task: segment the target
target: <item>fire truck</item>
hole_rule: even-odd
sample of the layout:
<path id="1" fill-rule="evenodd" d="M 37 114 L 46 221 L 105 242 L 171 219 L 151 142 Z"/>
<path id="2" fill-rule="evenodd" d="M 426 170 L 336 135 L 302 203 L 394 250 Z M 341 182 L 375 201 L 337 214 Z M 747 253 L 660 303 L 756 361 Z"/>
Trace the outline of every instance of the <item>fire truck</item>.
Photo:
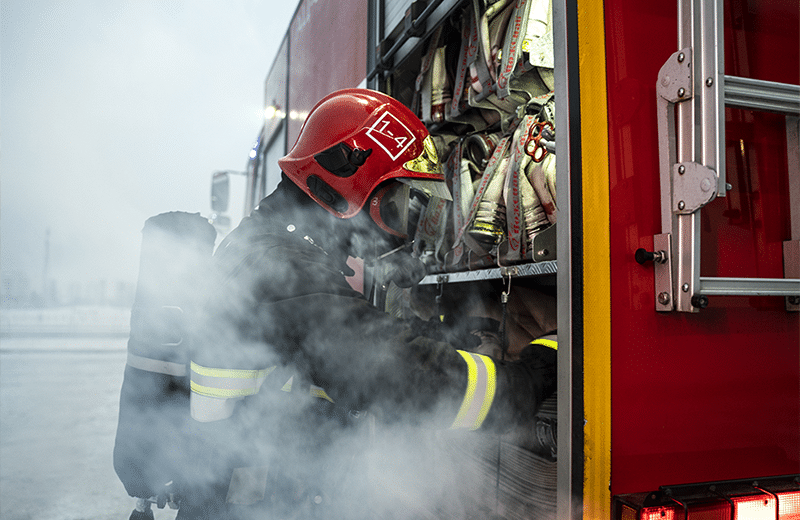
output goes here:
<path id="1" fill-rule="evenodd" d="M 800 519 L 800 167 L 798 125 L 800 118 L 800 4 L 795 0 L 679 0 L 671 2 L 552 0 L 301 0 L 265 81 L 265 123 L 249 155 L 242 215 L 248 213 L 280 180 L 277 162 L 294 144 L 306 115 L 316 102 L 334 89 L 361 86 L 386 92 L 416 111 L 435 137 L 454 201 L 426 200 L 414 248 L 429 269 L 415 297 L 427 295 L 442 315 L 461 311 L 455 303 L 466 292 L 500 305 L 502 296 L 541 294 L 557 320 L 559 382 L 552 423 L 557 450 L 551 458 L 529 461 L 526 450 L 505 449 L 509 459 L 498 460 L 495 515 L 508 518 L 610 519 Z M 358 285 L 386 310 L 403 312 L 402 293 L 382 283 L 380 273 L 364 272 Z M 214 175 L 213 193 L 227 186 L 227 172 Z"/>

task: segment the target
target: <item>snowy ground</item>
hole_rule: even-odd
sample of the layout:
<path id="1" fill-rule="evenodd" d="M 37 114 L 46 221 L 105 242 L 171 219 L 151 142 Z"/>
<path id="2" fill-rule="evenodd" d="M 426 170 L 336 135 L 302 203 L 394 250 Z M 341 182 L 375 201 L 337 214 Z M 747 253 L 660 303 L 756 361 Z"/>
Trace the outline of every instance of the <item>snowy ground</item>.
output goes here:
<path id="1" fill-rule="evenodd" d="M 112 457 L 117 418 L 119 392 L 122 382 L 126 356 L 126 337 L 119 336 L 111 338 L 40 337 L 0 338 L 0 520 L 128 520 L 134 501 L 128 496 L 113 470 Z M 175 511 L 155 510 L 156 520 L 174 519 Z"/>

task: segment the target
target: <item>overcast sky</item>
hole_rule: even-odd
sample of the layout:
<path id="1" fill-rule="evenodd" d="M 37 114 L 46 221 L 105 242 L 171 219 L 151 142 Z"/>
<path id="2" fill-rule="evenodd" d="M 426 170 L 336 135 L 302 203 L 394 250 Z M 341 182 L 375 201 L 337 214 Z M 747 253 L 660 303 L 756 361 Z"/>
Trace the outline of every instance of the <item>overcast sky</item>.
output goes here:
<path id="1" fill-rule="evenodd" d="M 298 1 L 216 0 L 1 0 L 0 13 L 2 27 L 0 105 L 0 241 L 3 276 L 24 271 L 35 289 L 42 286 L 46 229 L 50 229 L 50 277 L 64 282 L 102 280 L 135 282 L 138 269 L 140 232 L 145 219 L 161 212 L 179 210 L 209 215 L 210 175 L 218 169 L 244 170 L 249 150 L 262 125 L 264 81 Z"/>

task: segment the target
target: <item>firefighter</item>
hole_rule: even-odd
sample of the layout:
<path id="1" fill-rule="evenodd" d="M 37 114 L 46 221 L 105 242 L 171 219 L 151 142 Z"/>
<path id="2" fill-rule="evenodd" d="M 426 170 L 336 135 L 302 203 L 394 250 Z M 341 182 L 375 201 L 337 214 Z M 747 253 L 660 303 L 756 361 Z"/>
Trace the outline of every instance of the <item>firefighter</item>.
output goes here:
<path id="1" fill-rule="evenodd" d="M 290 477 L 275 477 L 275 466 L 302 468 L 299 459 L 313 459 L 322 445 L 365 413 L 377 415 L 383 424 L 407 423 L 429 427 L 501 432 L 530 422 L 541 402 L 555 390 L 555 349 L 540 345 L 527 347 L 516 362 L 504 362 L 468 351 L 475 344 L 465 335 L 440 330 L 440 324 L 414 319 L 401 321 L 377 309 L 349 284 L 348 256 L 371 261 L 408 240 L 408 201 L 411 190 L 449 198 L 433 142 L 424 125 L 410 110 L 386 94 L 364 89 L 345 89 L 326 96 L 310 112 L 292 150 L 278 162 L 283 172 L 280 184 L 216 249 L 217 284 L 206 307 L 191 368 L 191 411 L 203 461 L 190 473 L 199 480 L 207 474 L 207 486 L 184 502 L 178 518 L 223 518 L 268 502 L 276 509 L 275 495 L 298 495 L 293 483 L 316 478 L 299 470 Z"/>

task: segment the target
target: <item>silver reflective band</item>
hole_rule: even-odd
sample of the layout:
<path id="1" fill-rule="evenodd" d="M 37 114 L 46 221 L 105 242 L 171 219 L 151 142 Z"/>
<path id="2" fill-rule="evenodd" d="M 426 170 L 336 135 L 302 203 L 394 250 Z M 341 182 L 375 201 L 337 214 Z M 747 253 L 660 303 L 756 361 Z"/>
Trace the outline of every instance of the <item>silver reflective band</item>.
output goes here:
<path id="1" fill-rule="evenodd" d="M 496 388 L 496 371 L 494 363 L 489 357 L 464 351 L 457 351 L 468 365 L 468 380 L 467 387 L 462 404 L 450 429 L 465 428 L 476 430 L 481 426 L 492 404 Z"/>
<path id="2" fill-rule="evenodd" d="M 179 377 L 185 376 L 187 372 L 186 364 L 165 361 L 141 356 L 128 352 L 127 357 L 127 365 L 140 370 Z"/>
<path id="3" fill-rule="evenodd" d="M 190 407 L 192 417 L 199 422 L 207 422 L 225 419 L 231 416 L 236 402 L 247 396 L 257 394 L 266 377 L 276 368 L 275 366 L 260 370 L 226 369 L 204 367 L 191 361 L 190 384 L 191 388 Z"/>
<path id="4" fill-rule="evenodd" d="M 203 367 L 191 362 L 191 383 L 192 391 L 202 395 L 221 398 L 242 397 L 257 393 L 267 376 L 276 368 L 275 366 L 259 370 L 227 369 L 222 369 Z"/>

